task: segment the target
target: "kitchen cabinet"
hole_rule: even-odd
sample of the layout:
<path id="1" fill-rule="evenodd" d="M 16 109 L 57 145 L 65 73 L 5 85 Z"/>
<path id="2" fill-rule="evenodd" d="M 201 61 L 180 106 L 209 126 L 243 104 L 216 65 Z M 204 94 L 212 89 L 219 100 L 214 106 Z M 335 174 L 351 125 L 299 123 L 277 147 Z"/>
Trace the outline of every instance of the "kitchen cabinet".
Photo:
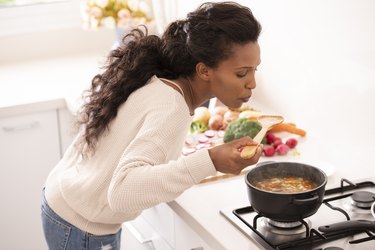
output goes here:
<path id="1" fill-rule="evenodd" d="M 123 224 L 122 244 L 125 250 L 130 249 L 139 249 L 126 243 L 130 244 L 130 240 L 125 240 L 131 236 L 132 234 L 134 238 L 138 238 L 138 241 L 143 243 L 142 247 L 148 244 L 149 249 L 184 249 L 188 250 L 192 249 L 197 250 L 208 250 L 212 249 L 208 245 L 191 227 L 165 203 L 162 203 L 154 207 L 146 210 L 135 220 L 127 223 Z"/>
<path id="2" fill-rule="evenodd" d="M 0 180 L 0 192 L 1 208 L 0 219 L 1 223 L 0 230 L 0 235 L 2 235 L 1 249 L 16 250 L 31 250 L 48 249 L 44 242 L 40 218 L 40 208 L 41 192 L 45 181 L 48 174 L 61 157 L 63 152 L 72 139 L 72 135 L 68 132 L 69 122 L 71 118 L 67 109 L 53 108 L 48 109 L 34 110 L 29 112 L 12 115 L 0 113 L 0 167 L 1 171 Z"/>
<path id="3" fill-rule="evenodd" d="M 176 245 L 175 249 L 204 250 L 210 250 L 213 248 L 210 248 L 206 242 L 188 225 L 177 214 L 175 214 L 175 229 L 176 235 L 175 239 L 176 241 Z"/>
<path id="4" fill-rule="evenodd" d="M 56 164 L 60 157 L 58 123 L 55 109 L 47 111 L 39 112 L 0 118 L 0 163 L 1 173 L 0 177 L 1 207 L 0 219 L 1 223 L 0 230 L 0 235 L 2 235 L 1 245 L 1 249 L 16 250 L 45 249 L 47 248 L 44 242 L 40 220 L 40 208 L 41 192 L 46 178 L 51 168 Z"/>
<path id="5" fill-rule="evenodd" d="M 158 205 L 143 211 L 141 216 L 144 220 L 148 222 L 149 225 L 171 245 L 174 249 L 175 243 L 175 236 L 174 213 L 165 202 Z"/>
<path id="6" fill-rule="evenodd" d="M 140 250 L 174 250 L 175 248 L 170 245 L 160 233 L 141 216 L 132 221 L 124 223 L 122 229 L 121 249 L 126 250 L 131 250 L 135 249 Z"/>
<path id="7" fill-rule="evenodd" d="M 131 229 L 129 230 L 127 226 L 125 226 L 125 223 L 122 227 L 121 244 L 121 249 L 124 250 L 130 250 L 134 249 L 141 250 L 152 250 L 153 248 L 150 241 L 149 241 L 136 237 L 140 235 L 140 233 L 139 232 L 135 232 Z"/>

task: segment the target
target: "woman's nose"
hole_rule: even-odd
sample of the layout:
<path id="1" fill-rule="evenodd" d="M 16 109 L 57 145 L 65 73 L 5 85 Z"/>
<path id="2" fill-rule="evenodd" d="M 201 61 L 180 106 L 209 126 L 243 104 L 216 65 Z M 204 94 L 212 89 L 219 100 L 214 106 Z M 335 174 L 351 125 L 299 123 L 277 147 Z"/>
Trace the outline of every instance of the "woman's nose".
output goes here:
<path id="1" fill-rule="evenodd" d="M 245 88 L 250 89 L 254 89 L 256 86 L 256 81 L 254 76 L 253 76 L 248 79 L 247 80 L 245 84 Z"/>

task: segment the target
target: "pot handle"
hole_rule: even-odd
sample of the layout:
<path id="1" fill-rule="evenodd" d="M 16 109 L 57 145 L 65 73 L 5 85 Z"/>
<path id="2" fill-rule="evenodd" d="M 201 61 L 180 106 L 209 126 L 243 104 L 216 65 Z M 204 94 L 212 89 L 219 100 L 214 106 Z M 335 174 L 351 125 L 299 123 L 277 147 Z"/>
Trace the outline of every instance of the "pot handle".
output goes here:
<path id="1" fill-rule="evenodd" d="M 319 196 L 316 194 L 314 194 L 314 196 L 310 198 L 302 199 L 297 199 L 293 198 L 292 203 L 298 205 L 302 205 L 308 203 L 313 203 L 318 201 L 319 200 Z"/>
<path id="2" fill-rule="evenodd" d="M 318 227 L 318 230 L 325 233 L 336 232 L 340 232 L 351 231 L 355 230 L 364 231 L 369 230 L 374 232 L 375 230 L 375 222 L 371 221 L 361 220 L 349 220 L 351 221 L 346 221 Z"/>

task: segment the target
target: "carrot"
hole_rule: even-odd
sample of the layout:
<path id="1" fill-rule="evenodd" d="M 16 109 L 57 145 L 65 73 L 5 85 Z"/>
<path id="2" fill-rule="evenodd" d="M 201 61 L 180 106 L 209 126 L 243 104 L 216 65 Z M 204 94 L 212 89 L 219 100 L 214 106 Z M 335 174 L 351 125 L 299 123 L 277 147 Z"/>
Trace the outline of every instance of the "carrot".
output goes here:
<path id="1" fill-rule="evenodd" d="M 297 127 L 296 126 L 295 124 L 291 123 L 279 123 L 281 124 L 274 125 L 270 130 L 270 132 L 281 132 L 283 131 L 295 134 L 302 136 L 304 136 L 306 135 L 306 131 Z"/>
<path id="2" fill-rule="evenodd" d="M 289 123 L 291 122 L 285 124 L 287 124 L 292 125 L 290 126 L 296 127 L 296 124 L 294 123 Z"/>

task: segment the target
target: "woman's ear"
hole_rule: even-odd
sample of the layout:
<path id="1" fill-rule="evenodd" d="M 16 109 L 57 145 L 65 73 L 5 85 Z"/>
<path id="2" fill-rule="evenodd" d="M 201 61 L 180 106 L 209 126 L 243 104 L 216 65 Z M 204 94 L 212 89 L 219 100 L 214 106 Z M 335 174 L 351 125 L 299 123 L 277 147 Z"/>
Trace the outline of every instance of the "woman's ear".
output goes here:
<path id="1" fill-rule="evenodd" d="M 208 67 L 203 63 L 199 62 L 196 66 L 196 68 L 197 76 L 206 81 L 210 80 L 210 68 Z"/>

